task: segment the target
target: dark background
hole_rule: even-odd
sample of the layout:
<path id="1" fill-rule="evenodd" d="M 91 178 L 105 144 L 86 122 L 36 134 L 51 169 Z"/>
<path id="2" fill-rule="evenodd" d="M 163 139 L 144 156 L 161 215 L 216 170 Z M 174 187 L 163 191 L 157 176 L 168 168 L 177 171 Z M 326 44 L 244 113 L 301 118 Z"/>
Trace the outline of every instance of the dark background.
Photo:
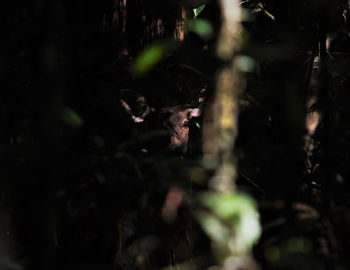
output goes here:
<path id="1" fill-rule="evenodd" d="M 188 4 L 184 1 L 111 0 L 95 1 L 1 1 L 2 38 L 0 55 L 0 269 L 135 269 L 142 268 L 128 251 L 118 253 L 120 242 L 126 249 L 144 240 L 155 245 L 148 254 L 145 268 L 156 269 L 187 261 L 192 256 L 199 270 L 214 264 L 210 237 L 203 233 L 190 211 L 198 206 L 195 200 L 187 200 L 178 208 L 178 218 L 172 223 L 165 222 L 160 213 L 169 190 L 175 185 L 181 188 L 190 199 L 205 189 L 214 169 L 202 167 L 202 117 L 190 122 L 189 151 L 184 155 L 167 150 L 168 136 L 159 116 L 153 115 L 139 126 L 133 123 L 119 105 L 121 89 L 133 89 L 146 97 L 151 106 L 157 109 L 188 103 L 203 87 L 207 88 L 207 104 L 215 92 L 215 73 L 224 64 L 215 57 L 216 39 L 220 25 L 220 11 L 215 0 L 208 3 L 198 17 L 211 23 L 214 33 L 207 39 L 194 32 L 187 32 L 183 41 L 173 37 L 181 34 L 181 17 L 191 16 L 191 9 L 203 3 Z M 350 263 L 347 257 L 350 242 L 349 225 L 349 122 L 349 7 L 346 1 L 301 1 L 247 0 L 242 4 L 250 18 L 243 22 L 245 41 L 240 53 L 254 60 L 254 67 L 245 73 L 246 88 L 240 97 L 239 135 L 234 149 L 239 169 L 237 179 L 238 186 L 257 200 L 263 229 L 262 237 L 254 249 L 254 257 L 263 269 L 349 269 Z M 140 76 L 133 73 L 133 64 L 137 56 L 157 40 L 167 47 L 166 56 Z M 322 117 L 313 137 L 314 147 L 308 157 L 305 151 L 305 120 L 310 110 L 318 112 Z M 191 256 L 181 252 L 188 230 L 192 230 Z M 312 96 L 318 101 L 310 108 L 306 105 Z M 326 38 L 333 41 L 327 53 Z M 314 59 L 318 54 L 322 60 L 315 64 Z"/>

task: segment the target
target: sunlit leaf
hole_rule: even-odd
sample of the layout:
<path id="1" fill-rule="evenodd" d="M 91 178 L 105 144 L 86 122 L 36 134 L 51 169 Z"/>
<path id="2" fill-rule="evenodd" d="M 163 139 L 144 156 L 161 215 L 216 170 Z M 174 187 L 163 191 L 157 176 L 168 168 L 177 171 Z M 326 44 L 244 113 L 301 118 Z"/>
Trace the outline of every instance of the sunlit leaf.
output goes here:
<path id="1" fill-rule="evenodd" d="M 83 119 L 73 110 L 71 108 L 65 107 L 61 112 L 60 117 L 62 121 L 71 126 L 75 128 L 81 127 L 83 123 Z"/>
<path id="2" fill-rule="evenodd" d="M 259 215 L 256 208 L 256 205 L 253 199 L 247 195 L 240 193 L 216 194 L 218 193 L 204 193 L 201 198 L 202 203 L 209 208 L 220 218 L 224 220 L 226 224 L 230 224 L 235 233 L 236 237 L 247 247 L 251 247 L 259 238 L 261 234 L 261 228 L 259 220 Z"/>
<path id="3" fill-rule="evenodd" d="M 256 206 L 254 200 L 249 196 L 242 193 L 230 193 L 224 194 L 210 193 L 206 193 L 202 195 L 201 200 L 203 204 L 215 211 L 216 214 L 222 218 L 228 218 L 247 211 L 255 211 Z"/>
<path id="4" fill-rule="evenodd" d="M 203 229 L 211 239 L 220 243 L 226 243 L 230 236 L 230 231 L 218 218 L 211 214 L 204 212 L 199 212 L 198 214 L 197 212 L 197 217 L 200 224 Z"/>
<path id="5" fill-rule="evenodd" d="M 151 46 L 141 53 L 136 59 L 132 69 L 134 75 L 139 76 L 147 72 L 148 71 L 162 59 L 165 55 L 166 50 L 166 46 L 165 43 L 156 43 Z"/>
<path id="6" fill-rule="evenodd" d="M 202 19 L 197 19 L 193 20 L 187 20 L 186 22 L 186 26 L 189 31 L 192 31 L 199 35 L 199 36 L 203 38 L 207 38 L 211 36 L 213 33 L 213 28 L 210 22 L 206 20 Z"/>
<path id="7" fill-rule="evenodd" d="M 234 62 L 238 69 L 244 72 L 252 72 L 254 69 L 255 65 L 255 61 L 253 58 L 243 55 L 237 55 Z"/>
<path id="8" fill-rule="evenodd" d="M 205 7 L 205 4 L 202 5 L 198 7 L 193 9 L 194 14 L 194 18 L 196 18 L 202 11 Z"/>
<path id="9" fill-rule="evenodd" d="M 261 234 L 261 227 L 260 225 L 258 213 L 255 211 L 250 211 L 245 213 L 241 213 L 241 215 L 236 228 L 237 235 L 239 236 L 248 247 L 252 247 L 258 240 Z"/>

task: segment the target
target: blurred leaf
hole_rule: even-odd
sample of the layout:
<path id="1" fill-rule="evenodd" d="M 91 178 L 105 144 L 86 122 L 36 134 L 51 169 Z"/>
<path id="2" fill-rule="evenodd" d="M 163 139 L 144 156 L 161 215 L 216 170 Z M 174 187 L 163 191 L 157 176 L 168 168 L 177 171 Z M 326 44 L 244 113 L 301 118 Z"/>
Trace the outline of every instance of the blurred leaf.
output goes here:
<path id="1" fill-rule="evenodd" d="M 202 11 L 205 7 L 205 4 L 202 5 L 198 7 L 193 9 L 194 14 L 194 18 L 196 18 Z"/>
<path id="2" fill-rule="evenodd" d="M 287 239 L 289 240 L 282 246 L 282 247 L 281 251 L 284 253 L 303 253 L 311 251 L 312 245 L 310 241 L 306 239 L 298 238 Z"/>
<path id="3" fill-rule="evenodd" d="M 200 37 L 204 38 L 208 38 L 212 35 L 214 31 L 212 26 L 210 22 L 206 20 L 202 19 L 197 19 L 193 20 L 187 20 L 186 22 L 186 26 L 189 31 L 192 31 L 199 35 Z"/>
<path id="4" fill-rule="evenodd" d="M 166 44 L 164 43 L 156 43 L 151 46 L 142 52 L 136 59 L 132 69 L 134 75 L 138 76 L 142 75 L 148 71 L 155 65 L 163 58 L 165 57 L 166 48 Z"/>
<path id="5" fill-rule="evenodd" d="M 65 107 L 61 112 L 60 116 L 61 120 L 70 126 L 76 128 L 80 127 L 83 123 L 83 119 L 73 110 L 71 108 Z"/>
<path id="6" fill-rule="evenodd" d="M 265 250 L 265 254 L 266 258 L 270 261 L 275 262 L 294 253 L 307 253 L 311 251 L 312 249 L 312 245 L 311 241 L 307 239 L 297 238 L 290 238 L 278 245 L 278 246 L 274 245 L 270 247 L 269 247 Z"/>
<path id="7" fill-rule="evenodd" d="M 320 263 L 312 254 L 312 243 L 309 239 L 295 238 L 290 238 L 277 245 L 270 246 L 265 248 L 265 256 L 268 262 L 274 265 L 279 267 L 279 269 L 286 269 L 287 266 L 289 270 L 290 269 L 322 269 Z"/>
<path id="8" fill-rule="evenodd" d="M 255 60 L 252 58 L 248 56 L 242 55 L 237 55 L 234 61 L 235 63 L 235 64 L 240 71 L 247 72 L 251 72 L 254 70 L 255 64 Z"/>
<path id="9" fill-rule="evenodd" d="M 238 228 L 237 226 L 236 231 L 239 237 L 245 242 L 248 247 L 252 247 L 258 240 L 261 234 L 261 227 L 260 225 L 258 213 L 253 210 L 246 213 L 241 213 L 241 217 L 238 223 Z"/>
<path id="10" fill-rule="evenodd" d="M 234 231 L 235 235 L 245 246 L 250 247 L 258 240 L 261 234 L 261 227 L 259 221 L 259 215 L 256 208 L 256 205 L 253 199 L 247 195 L 240 193 L 216 194 L 218 193 L 206 193 L 201 196 L 201 202 L 215 213 L 220 219 L 224 220 L 226 224 L 230 224 L 230 225 Z"/>
<path id="11" fill-rule="evenodd" d="M 0 258 L 0 269 L 4 269 L 5 266 L 6 269 L 15 270 L 22 270 L 23 268 L 22 266 L 16 263 L 10 261 L 9 259 L 5 258 Z"/>
<path id="12" fill-rule="evenodd" d="M 220 219 L 211 214 L 203 212 L 201 212 L 196 214 L 199 222 L 203 229 L 211 239 L 220 243 L 225 244 L 230 237 L 230 231 L 220 220 Z"/>
<path id="13" fill-rule="evenodd" d="M 219 217 L 224 218 L 229 218 L 245 212 L 246 211 L 255 211 L 255 207 L 256 207 L 255 203 L 252 198 L 242 193 L 235 194 L 235 193 L 222 194 L 210 193 L 204 193 L 201 198 L 202 203 L 214 211 Z"/>

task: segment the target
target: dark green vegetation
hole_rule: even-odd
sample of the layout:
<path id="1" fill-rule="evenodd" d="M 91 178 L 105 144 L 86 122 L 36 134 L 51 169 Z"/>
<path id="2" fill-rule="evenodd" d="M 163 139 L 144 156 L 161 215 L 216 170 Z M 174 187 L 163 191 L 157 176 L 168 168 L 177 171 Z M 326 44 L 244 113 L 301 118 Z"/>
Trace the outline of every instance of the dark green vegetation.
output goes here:
<path id="1" fill-rule="evenodd" d="M 350 192 L 349 178 L 350 150 L 350 70 L 349 8 L 347 1 L 307 0 L 247 0 L 240 4 L 244 9 L 242 43 L 234 61 L 245 79 L 245 85 L 239 99 L 239 134 L 234 149 L 238 167 L 236 181 L 237 188 L 250 195 L 218 196 L 209 192 L 208 184 L 215 173 L 215 164 L 203 163 L 202 132 L 208 110 L 216 91 L 216 74 L 225 63 L 215 55 L 216 41 L 221 23 L 221 13 L 217 1 L 125 0 L 81 1 L 37 1 L 13 0 L 1 2 L 3 27 L 0 51 L 0 161 L 0 269 L 159 269 L 178 266 L 187 269 L 206 269 L 210 266 L 225 263 L 234 269 L 224 246 L 233 234 L 241 234 L 248 246 L 254 244 L 253 253 L 256 263 L 265 269 L 350 269 L 350 216 L 349 212 Z M 170 115 L 158 113 L 162 108 L 190 103 L 205 88 L 204 116 L 189 121 L 189 145 L 186 153 L 168 149 L 169 132 L 161 123 Z M 122 89 L 131 89 L 145 96 L 150 106 L 155 109 L 143 123 L 134 123 L 120 105 Z M 316 130 L 307 136 L 306 122 L 311 112 L 320 117 Z M 256 200 L 260 215 L 262 233 L 258 241 L 259 228 L 254 217 L 255 205 L 252 198 Z M 184 41 L 181 16 L 196 19 L 188 21 Z M 255 270 L 253 262 L 241 268 Z"/>

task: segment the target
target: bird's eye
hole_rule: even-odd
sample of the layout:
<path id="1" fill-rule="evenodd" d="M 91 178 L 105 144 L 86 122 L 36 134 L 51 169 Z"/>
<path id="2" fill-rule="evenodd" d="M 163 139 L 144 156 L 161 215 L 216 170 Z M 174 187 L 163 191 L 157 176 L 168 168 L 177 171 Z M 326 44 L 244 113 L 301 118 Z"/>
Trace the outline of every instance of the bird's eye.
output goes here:
<path id="1" fill-rule="evenodd" d="M 183 124 L 183 128 L 185 128 L 189 127 L 189 121 L 185 121 Z"/>

